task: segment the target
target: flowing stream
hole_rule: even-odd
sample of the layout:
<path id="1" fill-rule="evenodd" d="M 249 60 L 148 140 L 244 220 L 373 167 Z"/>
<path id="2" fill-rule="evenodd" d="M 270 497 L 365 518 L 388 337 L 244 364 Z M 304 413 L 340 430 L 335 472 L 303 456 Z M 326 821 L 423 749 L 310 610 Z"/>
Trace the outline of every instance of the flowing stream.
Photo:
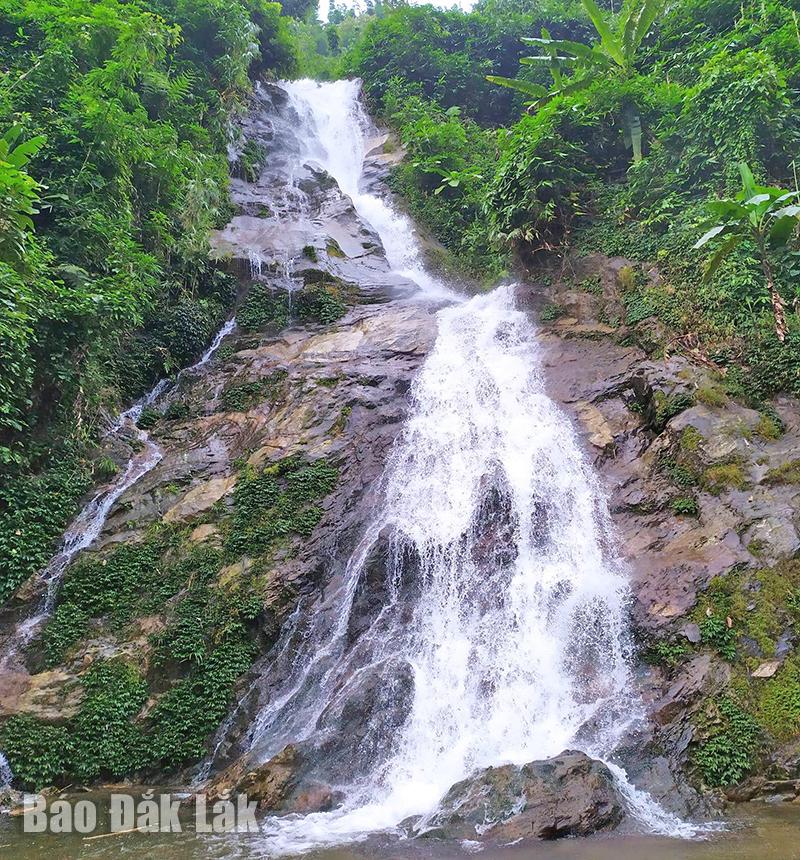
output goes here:
<path id="1" fill-rule="evenodd" d="M 411 413 L 382 479 L 383 504 L 349 563 L 341 585 L 288 628 L 276 651 L 281 680 L 262 678 L 270 699 L 250 727 L 250 749 L 262 761 L 291 741 L 328 758 L 346 801 L 334 811 L 270 820 L 269 851 L 289 853 L 358 839 L 416 816 L 415 830 L 422 831 L 450 786 L 482 767 L 547 758 L 573 747 L 607 760 L 642 712 L 633 690 L 625 609 L 629 596 L 625 572 L 617 557 L 605 501 L 568 420 L 545 394 L 535 332 L 525 314 L 516 308 L 512 285 L 470 299 L 453 291 L 425 270 L 411 223 L 383 199 L 361 190 L 360 179 L 370 125 L 358 99 L 359 82 L 318 83 L 300 80 L 283 85 L 299 118 L 306 158 L 324 166 L 380 236 L 394 270 L 417 283 L 423 296 L 447 302 L 437 315 L 438 337 L 413 387 Z M 634 817 L 649 831 L 685 837 L 694 831 L 629 783 L 623 769 L 611 766 Z M 384 564 L 385 602 L 359 636 L 352 635 L 359 586 L 377 557 Z M 357 746 L 337 751 L 337 737 L 348 732 L 347 708 L 365 700 Z"/>
<path id="2" fill-rule="evenodd" d="M 180 371 L 174 379 L 163 378 L 152 389 L 116 418 L 106 434 L 106 438 L 133 436 L 138 443 L 139 450 L 134 453 L 112 482 L 100 488 L 78 513 L 64 534 L 57 552 L 37 577 L 37 584 L 41 590 L 41 596 L 33 611 L 18 624 L 6 642 L 3 655 L 0 659 L 0 673 L 24 669 L 22 662 L 27 648 L 40 631 L 54 610 L 59 587 L 64 573 L 78 553 L 92 545 L 99 535 L 113 507 L 125 492 L 136 484 L 162 460 L 162 451 L 145 430 L 136 426 L 144 409 L 157 403 L 175 390 L 183 375 L 200 372 L 217 350 L 224 338 L 235 329 L 235 319 L 231 318 L 225 322 L 199 360 L 193 365 Z M 0 788 L 10 785 L 13 774 L 6 758 L 0 751 Z"/>

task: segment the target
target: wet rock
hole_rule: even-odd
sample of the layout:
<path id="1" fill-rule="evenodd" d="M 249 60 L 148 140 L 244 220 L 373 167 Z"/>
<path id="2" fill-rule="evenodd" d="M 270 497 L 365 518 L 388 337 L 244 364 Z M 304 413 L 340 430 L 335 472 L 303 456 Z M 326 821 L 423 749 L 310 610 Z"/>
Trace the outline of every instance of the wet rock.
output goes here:
<path id="1" fill-rule="evenodd" d="M 580 752 L 566 751 L 556 757 L 518 767 L 511 765 L 487 769 L 453 786 L 442 801 L 439 811 L 424 824 L 424 835 L 458 839 L 504 842 L 530 838 L 551 840 L 571 836 L 583 836 L 616 828 L 624 817 L 624 805 L 611 773 L 603 763 L 592 759 Z"/>
<path id="2" fill-rule="evenodd" d="M 61 722 L 70 718 L 77 713 L 84 698 L 84 691 L 78 682 L 75 674 L 64 669 L 58 669 L 30 675 L 24 672 L 5 672 L 0 675 L 0 718 L 21 713 L 40 719 L 55 722 Z"/>
<path id="3" fill-rule="evenodd" d="M 236 482 L 236 476 L 214 478 L 192 489 L 175 504 L 167 510 L 163 517 L 164 522 L 181 522 L 209 509 L 232 490 Z"/>
<path id="4" fill-rule="evenodd" d="M 248 769 L 245 761 L 241 761 L 221 774 L 205 787 L 205 791 L 211 801 L 225 795 L 246 795 L 249 801 L 256 801 L 260 811 L 279 814 L 294 813 L 305 814 L 330 810 L 341 800 L 341 795 L 325 785 L 301 781 L 305 765 L 303 756 L 296 746 L 289 745 L 264 764 Z"/>

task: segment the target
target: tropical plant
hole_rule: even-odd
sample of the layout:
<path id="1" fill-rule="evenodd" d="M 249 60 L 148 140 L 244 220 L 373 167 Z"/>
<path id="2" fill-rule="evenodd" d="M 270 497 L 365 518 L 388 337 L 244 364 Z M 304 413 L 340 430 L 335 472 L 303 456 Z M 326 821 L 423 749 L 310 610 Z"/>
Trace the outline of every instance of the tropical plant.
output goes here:
<path id="1" fill-rule="evenodd" d="M 633 72 L 637 50 L 666 5 L 666 0 L 629 0 L 623 7 L 613 29 L 594 0 L 581 0 L 600 38 L 599 44 L 591 45 L 564 39 L 553 39 L 546 28 L 542 28 L 541 37 L 523 37 L 523 42 L 540 46 L 545 53 L 536 56 L 520 58 L 520 64 L 530 66 L 546 64 L 553 79 L 553 85 L 549 90 L 542 85 L 521 79 L 487 75 L 487 80 L 519 91 L 533 100 L 527 108 L 533 111 L 555 97 L 570 94 L 586 88 L 600 75 L 617 75 L 630 76 Z M 635 106 L 626 108 L 626 137 L 636 163 L 642 159 L 642 135 L 640 118 Z M 565 74 L 570 69 L 573 75 Z"/>
<path id="2" fill-rule="evenodd" d="M 39 183 L 24 170 L 30 159 L 43 145 L 45 137 L 38 136 L 17 144 L 23 129 L 15 124 L 0 139 L 0 260 L 11 263 L 24 255 L 26 235 L 34 229 L 31 216 L 38 213 Z"/>
<path id="3" fill-rule="evenodd" d="M 748 164 L 741 163 L 739 167 L 742 181 L 742 189 L 735 198 L 710 201 L 707 206 L 713 216 L 706 225 L 707 231 L 694 245 L 697 250 L 713 240 L 724 239 L 707 263 L 703 280 L 709 281 L 722 263 L 742 242 L 749 239 L 756 247 L 772 305 L 776 335 L 781 342 L 785 341 L 788 330 L 785 311 L 785 303 L 775 282 L 775 259 L 785 256 L 800 219 L 800 206 L 797 202 L 798 192 L 756 185 Z"/>

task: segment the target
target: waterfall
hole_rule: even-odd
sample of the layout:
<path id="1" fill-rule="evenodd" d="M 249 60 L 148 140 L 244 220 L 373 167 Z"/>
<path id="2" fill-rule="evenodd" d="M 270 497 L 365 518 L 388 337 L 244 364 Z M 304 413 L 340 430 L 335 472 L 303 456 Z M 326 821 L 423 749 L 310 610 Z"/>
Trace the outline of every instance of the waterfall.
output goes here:
<path id="1" fill-rule="evenodd" d="M 417 282 L 422 296 L 449 300 L 437 315 L 438 337 L 413 386 L 410 416 L 388 462 L 381 484 L 383 502 L 338 585 L 289 623 L 276 650 L 274 674 L 261 680 L 268 700 L 250 727 L 250 750 L 262 762 L 291 741 L 332 762 L 326 775 L 344 792 L 345 802 L 333 812 L 269 819 L 270 851 L 290 853 L 360 838 L 416 816 L 419 830 L 450 787 L 479 768 L 506 763 L 522 764 L 576 748 L 608 760 L 624 734 L 643 716 L 633 686 L 626 609 L 630 596 L 624 566 L 619 560 L 605 500 L 568 420 L 546 395 L 535 331 L 507 285 L 471 299 L 457 294 L 425 270 L 410 221 L 382 199 L 362 191 L 359 184 L 370 124 L 358 100 L 358 82 L 318 83 L 299 81 L 283 84 L 306 132 L 305 157 L 321 164 L 352 199 L 358 214 L 378 231 L 394 269 Z M 609 762 L 632 814 L 649 831 L 686 836 L 694 831 L 629 783 L 623 768 Z M 383 565 L 384 604 L 365 619 L 359 617 L 358 590 L 377 563 Z M 364 708 L 357 741 L 348 746 L 346 709 L 366 700 L 375 704 Z"/>
<path id="2" fill-rule="evenodd" d="M 292 105 L 301 120 L 301 128 L 305 133 L 303 158 L 319 163 L 337 182 L 341 190 L 350 197 L 358 214 L 377 231 L 380 237 L 389 262 L 396 273 L 416 283 L 426 297 L 454 300 L 459 296 L 425 269 L 411 221 L 377 195 L 364 192 L 361 188 L 362 167 L 367 148 L 367 135 L 372 125 L 359 99 L 360 80 L 344 80 L 323 84 L 306 79 L 283 83 Z"/>

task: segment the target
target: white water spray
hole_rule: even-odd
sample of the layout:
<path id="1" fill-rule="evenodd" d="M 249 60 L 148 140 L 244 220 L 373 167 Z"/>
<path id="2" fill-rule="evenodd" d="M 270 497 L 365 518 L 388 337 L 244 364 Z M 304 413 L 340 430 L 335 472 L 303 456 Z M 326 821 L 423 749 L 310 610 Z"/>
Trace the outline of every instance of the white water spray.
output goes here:
<path id="1" fill-rule="evenodd" d="M 305 159 L 316 161 L 336 180 L 341 190 L 351 198 L 358 214 L 377 231 L 382 241 L 388 261 L 396 273 L 416 283 L 425 297 L 458 300 L 460 296 L 426 270 L 412 223 L 409 219 L 379 196 L 361 190 L 362 170 L 371 123 L 359 100 L 360 82 L 356 80 L 343 80 L 323 84 L 307 79 L 282 84 L 304 125 L 313 131 L 304 142 L 306 146 Z"/>
<path id="2" fill-rule="evenodd" d="M 354 776 L 339 785 L 347 800 L 334 812 L 270 819 L 270 851 L 289 853 L 361 838 L 416 815 L 421 829 L 451 785 L 487 765 L 527 763 L 574 747 L 606 760 L 642 712 L 633 690 L 626 622 L 627 580 L 616 554 L 605 501 L 568 421 L 545 394 L 535 333 L 525 314 L 516 308 L 512 286 L 466 301 L 425 272 L 410 222 L 383 201 L 359 190 L 367 120 L 358 101 L 358 82 L 328 84 L 300 81 L 285 85 L 295 109 L 317 133 L 306 147 L 351 197 L 359 214 L 376 229 L 396 270 L 418 282 L 423 295 L 449 298 L 453 304 L 438 313 L 439 335 L 414 385 L 411 415 L 387 467 L 382 484 L 384 503 L 338 586 L 307 614 L 302 631 L 290 623 L 278 650 L 279 681 L 267 680 L 272 696 L 251 727 L 251 747 L 263 760 L 291 740 L 329 751 L 338 715 L 366 689 L 382 698 L 366 717 Z M 633 816 L 651 831 L 685 837 L 694 831 L 629 783 L 622 768 L 611 768 Z M 368 558 L 385 560 L 386 603 L 354 643 L 349 632 Z M 281 654 L 292 654 L 288 670 Z"/>

